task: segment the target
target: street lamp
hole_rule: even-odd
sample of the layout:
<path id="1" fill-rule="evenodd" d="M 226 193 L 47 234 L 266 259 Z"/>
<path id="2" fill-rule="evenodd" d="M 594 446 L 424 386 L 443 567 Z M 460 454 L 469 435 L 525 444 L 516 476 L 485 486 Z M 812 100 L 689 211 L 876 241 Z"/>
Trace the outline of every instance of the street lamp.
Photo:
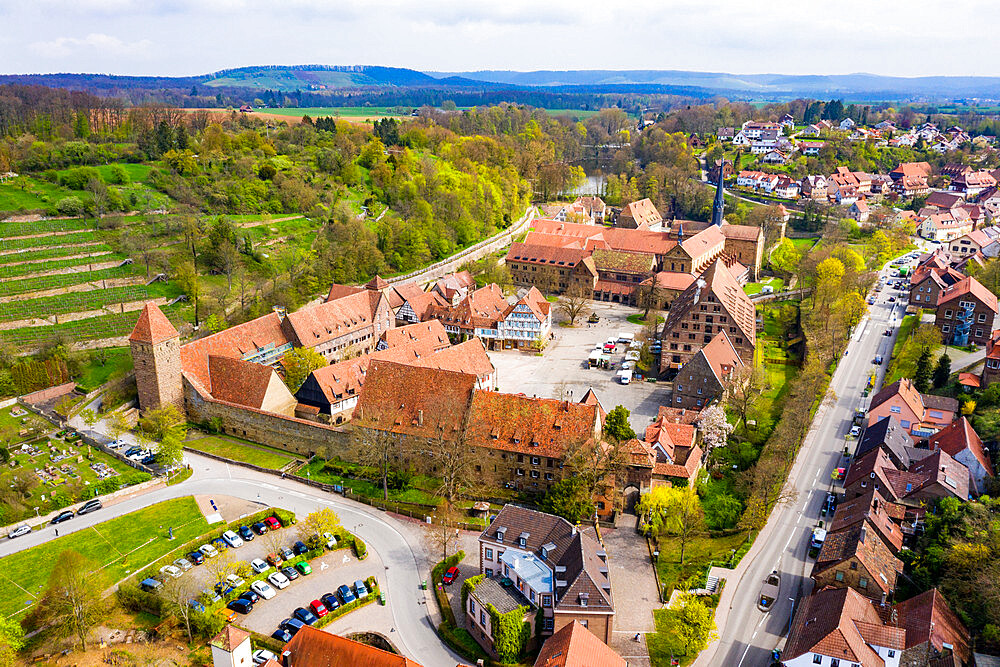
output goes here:
<path id="1" fill-rule="evenodd" d="M 36 518 L 40 518 L 39 509 L 39 507 L 34 507 L 34 509 L 36 513 Z"/>
<path id="2" fill-rule="evenodd" d="M 790 611 L 789 620 L 788 630 L 786 636 L 791 633 L 790 632 L 794 611 L 795 599 L 791 597 L 787 598 L 791 603 L 791 607 Z"/>

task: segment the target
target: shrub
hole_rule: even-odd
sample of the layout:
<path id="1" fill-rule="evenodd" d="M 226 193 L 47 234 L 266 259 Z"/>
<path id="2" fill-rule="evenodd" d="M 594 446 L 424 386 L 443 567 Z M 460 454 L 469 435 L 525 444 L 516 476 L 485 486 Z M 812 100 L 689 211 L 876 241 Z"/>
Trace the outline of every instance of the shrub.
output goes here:
<path id="1" fill-rule="evenodd" d="M 492 636 L 494 645 L 499 661 L 506 663 L 513 663 L 518 661 L 522 655 L 531 635 L 531 626 L 529 622 L 524 621 L 524 616 L 529 607 L 521 606 L 507 613 L 502 614 L 490 603 L 486 608 L 491 616 Z"/>
<path id="2" fill-rule="evenodd" d="M 359 538 L 355 536 L 353 544 L 355 556 L 360 560 L 364 560 L 367 556 L 367 548 L 365 542 Z"/>
<path id="3" fill-rule="evenodd" d="M 475 664 L 480 659 L 488 664 L 489 657 L 475 639 L 463 628 L 457 628 L 454 624 L 444 621 L 438 628 L 438 633 L 442 640 L 471 663 Z"/>

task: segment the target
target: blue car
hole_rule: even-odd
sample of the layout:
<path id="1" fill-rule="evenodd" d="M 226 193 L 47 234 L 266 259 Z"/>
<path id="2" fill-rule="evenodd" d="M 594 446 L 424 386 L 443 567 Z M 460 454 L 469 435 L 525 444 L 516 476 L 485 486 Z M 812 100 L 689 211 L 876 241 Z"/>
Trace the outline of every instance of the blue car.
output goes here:
<path id="1" fill-rule="evenodd" d="M 254 533 L 249 526 L 244 525 L 239 527 L 238 533 L 244 541 L 252 541 L 255 537 Z"/>
<path id="2" fill-rule="evenodd" d="M 308 625 L 312 625 L 319 619 L 313 612 L 308 609 L 303 607 L 299 607 L 294 610 L 293 614 L 294 618 Z"/>
<path id="3" fill-rule="evenodd" d="M 342 585 L 338 587 L 337 592 L 341 600 L 342 604 L 348 604 L 356 600 L 356 598 L 350 587 L 346 585 Z"/>
<path id="4" fill-rule="evenodd" d="M 197 550 L 187 554 L 187 559 L 197 566 L 203 563 L 205 559 L 203 554 Z"/>
<path id="5" fill-rule="evenodd" d="M 296 541 L 292 548 L 295 555 L 303 555 L 308 552 L 308 548 L 303 541 Z"/>
<path id="6" fill-rule="evenodd" d="M 281 622 L 279 629 L 287 631 L 290 635 L 294 636 L 305 624 L 296 618 L 288 618 Z"/>
<path id="7" fill-rule="evenodd" d="M 224 596 L 229 594 L 233 592 L 234 588 L 227 583 L 223 582 L 217 582 L 214 587 L 215 593 L 218 595 Z"/>
<path id="8" fill-rule="evenodd" d="M 290 641 L 293 635 L 287 630 L 280 628 L 271 634 L 271 637 L 276 639 L 282 642 L 286 642 Z"/>
<path id="9" fill-rule="evenodd" d="M 195 599 L 191 599 L 188 603 L 190 607 L 194 610 L 198 612 L 204 612 L 205 608 L 202 603 Z"/>
<path id="10" fill-rule="evenodd" d="M 340 603 L 335 594 L 331 593 L 325 593 L 320 599 L 329 611 L 333 611 L 339 608 Z"/>

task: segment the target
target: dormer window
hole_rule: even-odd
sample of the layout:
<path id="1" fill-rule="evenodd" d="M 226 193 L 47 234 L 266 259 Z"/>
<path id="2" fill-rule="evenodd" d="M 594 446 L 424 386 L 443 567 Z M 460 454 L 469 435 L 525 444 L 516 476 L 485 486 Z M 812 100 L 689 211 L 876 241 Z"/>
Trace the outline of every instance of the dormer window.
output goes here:
<path id="1" fill-rule="evenodd" d="M 579 605 L 582 607 L 587 607 L 589 600 L 589 594 L 585 593 L 579 593 Z"/>
<path id="2" fill-rule="evenodd" d="M 504 539 L 504 535 L 506 530 L 506 528 L 502 526 L 497 528 L 496 535 L 496 539 L 498 543 L 502 543 Z"/>
<path id="3" fill-rule="evenodd" d="M 523 548 L 526 547 L 527 538 L 531 535 L 527 532 L 522 532 L 518 538 L 518 545 Z"/>
<path id="4" fill-rule="evenodd" d="M 540 550 L 540 556 L 542 560 L 547 560 L 549 553 L 555 550 L 556 546 L 554 543 L 550 542 L 543 545 Z"/>

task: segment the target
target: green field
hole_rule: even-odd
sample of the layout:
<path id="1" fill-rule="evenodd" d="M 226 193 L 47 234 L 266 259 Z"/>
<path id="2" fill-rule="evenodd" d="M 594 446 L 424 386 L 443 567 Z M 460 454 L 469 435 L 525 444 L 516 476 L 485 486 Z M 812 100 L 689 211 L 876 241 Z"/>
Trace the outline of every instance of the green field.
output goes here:
<path id="1" fill-rule="evenodd" d="M 765 285 L 772 285 L 774 292 L 779 292 L 783 289 L 784 285 L 783 279 L 777 278 L 771 278 L 764 281 L 753 283 L 748 283 L 744 288 L 745 293 L 752 296 L 753 295 L 758 294 Z"/>
<path id="2" fill-rule="evenodd" d="M 186 497 L 160 503 L 136 512 L 122 516 L 0 559 L 0 580 L 8 594 L 0 598 L 0 614 L 7 616 L 20 614 L 27 610 L 44 589 L 59 554 L 66 550 L 76 550 L 93 561 L 99 570 L 103 570 L 108 584 L 112 584 L 143 568 L 178 546 L 206 532 L 210 528 L 192 497 Z M 172 542 L 167 539 L 171 526 L 175 538 Z"/>
<path id="3" fill-rule="evenodd" d="M 125 302 L 141 301 L 147 298 L 146 288 L 139 286 L 122 286 L 83 292 L 72 292 L 58 295 L 0 303 L 0 321 L 12 321 L 24 319 L 48 317 L 52 315 L 95 310 Z"/>
<path id="4" fill-rule="evenodd" d="M 11 414 L 13 406 L 0 410 L 0 437 L 10 440 L 12 444 L 17 443 L 24 439 L 23 436 L 18 436 L 18 432 L 22 430 L 30 430 L 36 433 L 41 433 L 51 429 L 51 425 L 45 420 L 30 412 L 21 410 L 25 413 L 17 417 Z"/>
<path id="5" fill-rule="evenodd" d="M 295 108 L 278 108 L 258 109 L 262 113 L 266 113 L 297 118 L 307 115 L 313 118 L 326 117 L 361 118 L 379 116 L 388 116 L 401 117 L 399 113 L 392 113 L 388 112 L 389 107 L 317 107 Z"/>
<path id="6" fill-rule="evenodd" d="M 282 468 L 295 459 L 294 455 L 280 450 L 257 444 L 245 444 L 227 437 L 208 436 L 184 442 L 185 447 L 239 461 L 277 470 Z"/>
<path id="7" fill-rule="evenodd" d="M 132 266 L 124 266 L 97 270 L 35 277 L 4 281 L 0 282 L 0 296 L 5 296 L 66 287 L 83 283 L 129 277 L 133 274 Z"/>
<path id="8" fill-rule="evenodd" d="M 110 380 L 122 377 L 132 370 L 133 364 L 130 349 L 126 347 L 113 347 L 90 350 L 76 380 L 78 386 L 89 391 L 97 388 Z"/>
<path id="9" fill-rule="evenodd" d="M 108 252 L 112 248 L 102 243 L 87 245 L 76 245 L 68 247 L 49 247 L 33 250 L 14 252 L 0 256 L 0 266 L 64 257 L 86 253 Z"/>
<path id="10" fill-rule="evenodd" d="M 800 239 L 790 239 L 796 249 L 801 253 L 808 252 L 819 239 L 817 238 L 802 238 Z"/>
<path id="11" fill-rule="evenodd" d="M 82 193 L 75 192 L 40 179 L 24 175 L 11 182 L 0 184 L 0 210 L 26 210 L 44 208 L 54 205 L 59 199 L 73 194 L 82 195 Z"/>
<path id="12" fill-rule="evenodd" d="M 83 242 L 99 241 L 97 233 L 92 231 L 80 231 L 57 235 L 49 235 L 25 238 L 7 239 L 0 241 L 0 250 L 11 250 L 59 245 L 71 245 Z"/>

